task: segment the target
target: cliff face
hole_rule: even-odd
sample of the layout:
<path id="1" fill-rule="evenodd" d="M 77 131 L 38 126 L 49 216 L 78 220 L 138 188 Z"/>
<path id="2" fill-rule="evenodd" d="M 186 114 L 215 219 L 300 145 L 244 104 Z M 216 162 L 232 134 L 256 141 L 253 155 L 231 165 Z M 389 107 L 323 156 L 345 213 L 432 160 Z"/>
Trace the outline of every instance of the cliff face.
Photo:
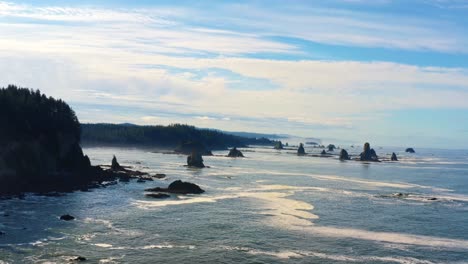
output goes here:
<path id="1" fill-rule="evenodd" d="M 63 101 L 47 97 L 39 92 L 12 86 L 0 89 L 0 139 L 0 193 L 13 193 L 17 192 L 51 190 L 66 188 L 88 180 L 91 176 L 89 172 L 92 168 L 88 157 L 84 155 L 79 144 L 80 134 L 80 125 L 73 110 Z"/>

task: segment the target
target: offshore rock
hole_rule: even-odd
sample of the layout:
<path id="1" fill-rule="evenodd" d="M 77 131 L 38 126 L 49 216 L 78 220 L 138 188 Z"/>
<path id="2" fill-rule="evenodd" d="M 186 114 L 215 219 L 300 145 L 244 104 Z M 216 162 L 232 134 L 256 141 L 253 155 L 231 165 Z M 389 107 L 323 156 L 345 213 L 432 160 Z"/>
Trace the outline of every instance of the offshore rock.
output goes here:
<path id="1" fill-rule="evenodd" d="M 301 142 L 298 148 L 297 153 L 299 155 L 305 155 L 306 153 L 304 147 L 304 146 Z"/>
<path id="2" fill-rule="evenodd" d="M 349 160 L 350 158 L 347 151 L 344 149 L 342 149 L 340 153 L 339 159 L 342 160 Z"/>
<path id="3" fill-rule="evenodd" d="M 228 157 L 244 157 L 243 153 L 235 147 L 233 148 L 229 151 Z"/>
<path id="4" fill-rule="evenodd" d="M 197 185 L 189 182 L 184 182 L 180 180 L 176 180 L 169 185 L 168 188 L 162 188 L 158 187 L 144 190 L 150 192 L 164 192 L 182 194 L 200 194 L 206 192 Z"/>
<path id="5" fill-rule="evenodd" d="M 203 162 L 203 160 L 202 155 L 195 151 L 193 151 L 191 155 L 187 157 L 187 165 L 190 167 L 204 168 L 205 166 Z"/>
<path id="6" fill-rule="evenodd" d="M 395 153 L 393 152 L 391 156 L 391 161 L 398 161 L 398 159 Z"/>
<path id="7" fill-rule="evenodd" d="M 407 148 L 405 151 L 405 152 L 410 153 L 415 153 L 415 150 L 412 148 Z"/>
<path id="8" fill-rule="evenodd" d="M 379 162 L 378 157 L 374 149 L 370 148 L 370 144 L 366 142 L 364 145 L 363 151 L 360 155 L 360 160 L 362 161 L 366 161 Z"/>

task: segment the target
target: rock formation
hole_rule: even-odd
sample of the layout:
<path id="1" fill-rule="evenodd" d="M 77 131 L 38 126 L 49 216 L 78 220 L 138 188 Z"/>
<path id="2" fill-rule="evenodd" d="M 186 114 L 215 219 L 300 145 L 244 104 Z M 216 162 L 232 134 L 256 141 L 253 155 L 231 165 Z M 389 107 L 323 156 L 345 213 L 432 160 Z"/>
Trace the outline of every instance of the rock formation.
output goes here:
<path id="1" fill-rule="evenodd" d="M 326 155 L 327 154 L 325 150 L 321 150 L 323 151 L 319 154 L 323 155 Z"/>
<path id="2" fill-rule="evenodd" d="M 169 185 L 168 188 L 162 188 L 158 187 L 144 190 L 150 192 L 165 192 L 169 193 L 186 194 L 199 194 L 204 193 L 204 190 L 199 187 L 198 185 L 188 182 L 184 182 L 180 180 L 176 180 Z"/>
<path id="3" fill-rule="evenodd" d="M 363 151 L 360 155 L 360 160 L 363 161 L 368 161 L 379 162 L 378 157 L 374 149 L 370 148 L 370 144 L 366 142 L 364 145 Z"/>
<path id="4" fill-rule="evenodd" d="M 398 161 L 398 159 L 394 151 L 391 156 L 391 161 Z"/>
<path id="5" fill-rule="evenodd" d="M 305 155 L 306 153 L 304 147 L 302 143 L 301 142 L 297 151 L 297 154 L 300 155 Z"/>
<path id="6" fill-rule="evenodd" d="M 62 215 L 60 218 L 60 220 L 69 221 L 73 220 L 76 218 L 68 214 L 65 215 Z"/>
<path id="7" fill-rule="evenodd" d="M 240 150 L 239 150 L 235 147 L 231 149 L 228 154 L 228 157 L 244 157 L 244 156 Z"/>
<path id="8" fill-rule="evenodd" d="M 415 153 L 415 150 L 412 148 L 407 148 L 405 151 L 405 152 L 410 153 Z"/>
<path id="9" fill-rule="evenodd" d="M 327 147 L 328 151 L 330 152 L 335 151 L 333 150 L 337 147 L 335 145 L 331 144 L 330 143 Z"/>
<path id="10" fill-rule="evenodd" d="M 341 160 L 349 160 L 350 158 L 347 151 L 345 149 L 341 149 L 340 155 L 339 158 Z"/>
<path id="11" fill-rule="evenodd" d="M 187 165 L 190 167 L 204 168 L 205 166 L 203 162 L 203 160 L 202 155 L 195 151 L 193 151 L 191 155 L 187 157 Z"/>
<path id="12" fill-rule="evenodd" d="M 125 169 L 118 163 L 118 162 L 114 154 L 111 164 L 111 170 L 116 171 L 120 171 Z"/>
<path id="13" fill-rule="evenodd" d="M 283 145 L 281 141 L 280 141 L 276 142 L 276 143 L 274 147 L 274 149 L 280 150 L 283 149 Z"/>

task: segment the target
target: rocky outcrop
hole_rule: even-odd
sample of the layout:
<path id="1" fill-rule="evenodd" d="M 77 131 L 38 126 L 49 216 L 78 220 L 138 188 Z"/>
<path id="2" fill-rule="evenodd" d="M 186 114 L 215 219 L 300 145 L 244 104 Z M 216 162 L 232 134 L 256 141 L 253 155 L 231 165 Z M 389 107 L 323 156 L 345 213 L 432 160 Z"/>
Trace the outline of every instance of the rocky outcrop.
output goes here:
<path id="1" fill-rule="evenodd" d="M 342 160 L 349 160 L 350 158 L 347 151 L 344 149 L 342 149 L 340 153 L 339 159 Z"/>
<path id="2" fill-rule="evenodd" d="M 304 147 L 304 146 L 301 142 L 298 148 L 297 153 L 299 155 L 305 155 L 306 153 Z"/>
<path id="3" fill-rule="evenodd" d="M 69 221 L 73 220 L 76 218 L 68 214 L 67 214 L 65 215 L 60 216 L 60 220 Z"/>
<path id="4" fill-rule="evenodd" d="M 178 180 L 173 182 L 167 187 L 169 188 L 162 188 L 158 187 L 144 190 L 150 192 L 163 192 L 181 194 L 200 194 L 206 192 L 197 185 L 189 182 L 184 182 L 180 180 Z"/>
<path id="5" fill-rule="evenodd" d="M 121 171 L 125 169 L 118 163 L 118 162 L 115 155 L 114 154 L 111 164 L 111 170 L 116 171 Z"/>
<path id="6" fill-rule="evenodd" d="M 412 148 L 407 148 L 405 151 L 405 152 L 410 153 L 415 153 L 415 150 Z"/>
<path id="7" fill-rule="evenodd" d="M 329 144 L 327 147 L 327 148 L 329 152 L 333 152 L 336 148 L 337 147 L 333 144 Z"/>
<path id="8" fill-rule="evenodd" d="M 397 155 L 396 155 L 394 151 L 391 156 L 391 161 L 398 161 Z"/>
<path id="9" fill-rule="evenodd" d="M 364 145 L 363 150 L 363 151 L 360 155 L 360 160 L 362 161 L 366 161 L 379 162 L 378 157 L 374 149 L 370 148 L 370 144 L 366 142 Z"/>
<path id="10" fill-rule="evenodd" d="M 281 150 L 284 148 L 282 142 L 281 141 L 277 141 L 275 144 L 274 149 Z"/>
<path id="11" fill-rule="evenodd" d="M 319 154 L 323 155 L 327 155 L 327 152 L 325 150 L 321 150 L 323 151 Z"/>
<path id="12" fill-rule="evenodd" d="M 229 152 L 227 156 L 230 157 L 244 157 L 243 153 L 235 147 L 233 148 L 232 148 Z"/>
<path id="13" fill-rule="evenodd" d="M 191 155 L 187 157 L 187 166 L 192 167 L 200 168 L 204 168 L 205 166 L 203 162 L 203 160 L 202 155 L 195 151 L 191 153 Z"/>

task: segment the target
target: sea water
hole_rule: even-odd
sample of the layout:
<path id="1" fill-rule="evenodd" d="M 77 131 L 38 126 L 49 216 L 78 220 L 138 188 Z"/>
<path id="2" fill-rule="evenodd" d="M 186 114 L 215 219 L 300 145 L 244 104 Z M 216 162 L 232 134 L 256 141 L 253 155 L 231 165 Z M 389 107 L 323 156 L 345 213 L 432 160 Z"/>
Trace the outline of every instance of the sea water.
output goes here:
<path id="1" fill-rule="evenodd" d="M 67 263 L 72 257 L 81 256 L 87 258 L 87 263 L 332 263 L 468 263 L 468 151 L 454 150 L 417 149 L 415 154 L 404 153 L 403 148 L 378 148 L 376 153 L 385 158 L 395 151 L 400 162 L 363 163 L 356 161 L 339 161 L 336 156 L 329 158 L 296 155 L 294 149 L 274 150 L 269 147 L 241 148 L 246 158 L 226 158 L 227 151 L 215 151 L 213 157 L 203 157 L 208 168 L 198 169 L 184 167 L 186 156 L 160 153 L 150 150 L 111 148 L 85 148 L 84 152 L 89 155 L 93 164 L 109 164 L 115 154 L 120 163 L 151 174 L 162 173 L 167 175 L 165 179 L 139 183 L 134 180 L 84 192 L 76 192 L 60 197 L 49 197 L 28 195 L 23 199 L 0 200 L 0 231 L 6 232 L 0 238 L 0 263 Z M 145 197 L 144 188 L 163 187 L 179 179 L 197 184 L 207 192 L 200 195 L 173 195 L 168 200 Z M 72 214 L 76 219 L 68 222 L 59 220 L 59 215 Z M 322 150 L 305 147 L 307 152 L 317 154 Z M 357 154 L 360 150 L 348 148 L 350 154 Z"/>

